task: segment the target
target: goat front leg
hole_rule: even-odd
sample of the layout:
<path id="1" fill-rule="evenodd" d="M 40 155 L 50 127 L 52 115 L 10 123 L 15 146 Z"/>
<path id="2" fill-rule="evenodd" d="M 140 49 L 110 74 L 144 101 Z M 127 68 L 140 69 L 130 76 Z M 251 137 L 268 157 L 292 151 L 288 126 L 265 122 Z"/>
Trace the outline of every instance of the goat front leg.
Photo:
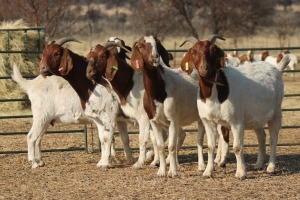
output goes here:
<path id="1" fill-rule="evenodd" d="M 200 122 L 199 120 L 198 125 L 198 130 L 197 141 L 198 157 L 198 170 L 200 171 L 204 171 L 205 169 L 205 165 L 206 167 L 203 154 L 203 142 L 205 130 L 204 126 L 201 120 Z"/>
<path id="2" fill-rule="evenodd" d="M 180 127 L 179 127 L 178 123 L 174 122 L 171 122 L 169 128 L 169 141 L 168 148 L 170 159 L 170 166 L 168 174 L 169 177 L 174 177 L 178 175 L 178 165 L 179 165 L 177 152 L 178 135 Z"/>
<path id="3" fill-rule="evenodd" d="M 143 118 L 138 121 L 139 125 L 139 156 L 138 160 L 132 167 L 136 169 L 139 169 L 143 167 L 146 159 L 146 153 L 147 141 L 149 137 L 150 127 L 150 123 L 147 117 L 147 120 L 146 117 L 141 117 Z"/>
<path id="4" fill-rule="evenodd" d="M 132 154 L 129 143 L 129 137 L 127 127 L 127 123 L 122 121 L 116 121 L 117 126 L 120 134 L 121 140 L 123 144 L 124 149 L 124 153 L 127 160 L 130 164 L 134 163 L 135 159 L 132 155 Z"/>
<path id="5" fill-rule="evenodd" d="M 157 146 L 157 148 L 159 156 L 160 163 L 157 175 L 160 177 L 165 177 L 166 175 L 166 166 L 165 149 L 163 135 L 163 130 L 161 126 L 160 126 L 155 122 L 151 120 L 150 123 L 151 123 L 151 127 L 153 131 L 154 137 L 155 135 L 155 139 Z"/>
<path id="6" fill-rule="evenodd" d="M 110 162 L 111 150 L 111 145 L 113 137 L 113 128 L 106 130 L 104 126 L 102 124 L 98 123 L 96 123 L 98 131 L 98 134 L 101 145 L 101 158 L 97 165 L 97 167 L 102 168 L 108 168 L 112 166 Z"/>
<path id="7" fill-rule="evenodd" d="M 231 128 L 233 135 L 233 150 L 235 154 L 237 163 L 237 167 L 235 177 L 240 179 L 241 180 L 245 179 L 247 174 L 246 173 L 246 169 L 244 159 L 243 151 L 244 133 L 244 128 L 241 122 L 240 124 L 232 125 Z"/>
<path id="8" fill-rule="evenodd" d="M 205 177 L 212 177 L 214 173 L 214 157 L 216 145 L 217 126 L 213 122 L 203 119 L 203 124 L 204 124 L 207 136 L 208 155 L 208 160 L 206 168 L 202 175 Z"/>

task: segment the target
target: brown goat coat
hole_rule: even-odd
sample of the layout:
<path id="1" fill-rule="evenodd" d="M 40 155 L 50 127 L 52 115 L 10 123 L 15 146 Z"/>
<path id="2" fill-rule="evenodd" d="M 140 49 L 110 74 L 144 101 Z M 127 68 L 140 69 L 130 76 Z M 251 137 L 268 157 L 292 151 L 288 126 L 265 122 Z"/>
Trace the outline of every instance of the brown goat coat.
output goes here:
<path id="1" fill-rule="evenodd" d="M 165 89 L 165 85 L 164 81 L 161 76 L 161 73 L 165 73 L 162 66 L 158 66 L 157 69 L 150 69 L 150 67 L 147 67 L 147 63 L 143 61 L 143 57 L 138 49 L 139 47 L 135 44 L 133 48 L 134 48 L 131 58 L 132 66 L 135 70 L 140 71 L 142 71 L 143 75 L 143 79 L 145 90 L 145 92 L 143 100 L 144 104 L 144 108 L 149 118 L 150 119 L 154 119 L 153 118 L 156 114 L 156 108 L 155 101 L 157 101 L 161 103 L 163 103 L 167 96 L 166 90 Z M 157 46 L 161 46 L 162 47 L 158 47 L 158 51 L 162 52 L 166 51 L 161 44 Z M 163 59 L 169 59 L 165 57 L 169 56 L 167 55 L 161 54 L 162 57 L 164 62 L 167 61 Z M 136 63 L 137 61 L 139 64 L 139 68 L 137 68 Z M 152 49 L 148 49 L 148 51 L 152 52 Z"/>
<path id="2" fill-rule="evenodd" d="M 114 90 L 118 96 L 120 100 L 120 105 L 125 105 L 127 97 L 133 87 L 133 75 L 134 71 L 127 63 L 127 62 L 117 56 L 117 51 L 116 53 L 113 49 L 112 52 L 104 50 L 105 48 L 100 45 L 96 45 L 99 47 L 93 51 L 95 52 L 91 51 L 87 57 L 89 61 L 91 59 L 95 61 L 89 65 L 89 69 L 93 69 L 95 65 L 97 67 L 96 72 L 92 78 L 98 83 L 103 84 L 101 77 L 104 76 L 109 80 Z M 98 59 L 102 57 L 104 59 Z M 113 68 L 117 66 L 117 69 Z"/>
<path id="3" fill-rule="evenodd" d="M 56 75 L 61 76 L 68 81 L 77 93 L 80 99 L 83 110 L 85 110 L 85 105 L 89 98 L 91 93 L 95 86 L 85 75 L 87 64 L 87 60 L 83 57 L 76 54 L 71 51 L 56 44 L 51 44 L 46 46 L 43 52 L 43 57 L 40 63 L 40 73 L 44 76 L 51 75 L 49 73 L 49 66 L 55 66 L 52 68 L 50 68 L 50 71 Z M 46 67 L 46 69 L 43 68 Z"/>

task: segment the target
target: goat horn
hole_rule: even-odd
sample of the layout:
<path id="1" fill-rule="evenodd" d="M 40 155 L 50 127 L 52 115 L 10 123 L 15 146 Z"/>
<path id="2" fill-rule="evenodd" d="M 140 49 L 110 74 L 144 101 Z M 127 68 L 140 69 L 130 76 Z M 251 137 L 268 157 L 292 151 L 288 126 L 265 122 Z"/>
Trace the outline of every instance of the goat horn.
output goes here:
<path id="1" fill-rule="evenodd" d="M 80 41 L 74 38 L 68 37 L 64 38 L 62 38 L 56 41 L 55 44 L 57 44 L 61 46 L 67 42 L 71 42 L 70 41 L 81 43 Z"/>
<path id="2" fill-rule="evenodd" d="M 114 42 L 110 41 L 108 42 L 103 46 L 106 48 L 112 47 L 113 46 L 117 46 L 125 50 L 126 52 L 131 53 L 131 51 L 129 50 L 121 44 Z"/>
<path id="3" fill-rule="evenodd" d="M 222 37 L 219 35 L 216 34 L 212 35 L 212 36 L 209 41 L 213 44 L 215 43 L 216 39 L 219 39 L 224 40 L 226 39 Z"/>
<path id="4" fill-rule="evenodd" d="M 190 37 L 186 38 L 180 46 L 181 48 L 186 42 L 190 42 L 194 45 L 198 40 L 197 38 L 193 37 Z"/>

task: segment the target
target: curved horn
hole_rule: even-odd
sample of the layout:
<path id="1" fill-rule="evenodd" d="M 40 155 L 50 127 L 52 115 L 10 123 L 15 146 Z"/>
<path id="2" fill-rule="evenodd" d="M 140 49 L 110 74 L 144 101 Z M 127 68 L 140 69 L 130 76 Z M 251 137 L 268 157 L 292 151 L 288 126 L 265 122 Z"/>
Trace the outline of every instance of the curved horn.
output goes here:
<path id="1" fill-rule="evenodd" d="M 226 39 L 222 37 L 219 35 L 216 34 L 212 35 L 209 41 L 214 44 L 217 38 L 218 39 L 224 40 Z"/>
<path id="2" fill-rule="evenodd" d="M 197 38 L 193 37 L 190 37 L 186 38 L 180 46 L 181 48 L 186 42 L 190 42 L 194 45 L 198 40 Z"/>
<path id="3" fill-rule="evenodd" d="M 113 46 L 117 46 L 125 50 L 126 52 L 131 53 L 131 51 L 129 50 L 121 44 L 114 42 L 110 41 L 108 42 L 103 46 L 106 48 L 112 47 Z"/>
<path id="4" fill-rule="evenodd" d="M 81 42 L 74 38 L 68 37 L 64 38 L 62 38 L 56 41 L 55 44 L 61 45 L 61 46 L 67 42 L 71 42 L 70 41 L 81 43 Z"/>

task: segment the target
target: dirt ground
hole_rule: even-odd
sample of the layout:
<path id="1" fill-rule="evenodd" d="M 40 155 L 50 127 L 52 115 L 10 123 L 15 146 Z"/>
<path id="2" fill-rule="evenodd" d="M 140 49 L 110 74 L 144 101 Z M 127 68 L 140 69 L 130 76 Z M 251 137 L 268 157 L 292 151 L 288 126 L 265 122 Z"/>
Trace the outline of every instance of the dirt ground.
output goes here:
<path id="1" fill-rule="evenodd" d="M 160 178 L 156 176 L 157 168 L 150 168 L 147 164 L 142 170 L 131 169 L 131 163 L 126 162 L 121 150 L 117 152 L 120 163 L 115 161 L 113 169 L 100 169 L 95 167 L 101 156 L 97 149 L 96 131 L 89 127 L 88 144 L 89 152 L 79 151 L 49 152 L 42 153 L 46 166 L 36 169 L 32 169 L 28 162 L 26 153 L 16 154 L 0 154 L 0 199 L 105 199 L 300 199 L 300 146 L 277 146 L 277 165 L 275 174 L 267 174 L 265 170 L 257 171 L 253 169 L 257 154 L 257 147 L 248 147 L 244 148 L 245 160 L 247 164 L 248 176 L 246 180 L 241 181 L 234 178 L 236 163 L 234 154 L 230 150 L 229 162 L 225 168 L 216 167 L 214 178 L 205 179 L 197 169 L 197 152 L 195 148 L 181 150 L 179 157 L 181 167 L 179 178 Z M 48 149 L 63 148 L 70 149 L 84 146 L 83 133 L 67 134 L 46 134 L 42 143 L 42 149 Z M 13 136 L 1 136 L 0 145 L 0 151 L 26 150 L 26 135 L 17 135 Z M 31 124 L 31 119 L 15 119 L 13 120 L 0 120 L 1 132 L 10 131 L 29 131 Z M 300 143 L 299 129 L 282 129 L 279 138 L 279 144 L 294 143 Z M 285 76 L 285 94 L 300 93 L 300 74 L 297 74 L 295 81 Z M 283 112 L 283 125 L 299 125 L 300 116 L 298 112 Z M 283 103 L 283 108 L 300 108 L 299 97 L 286 97 Z M 245 145 L 257 144 L 255 134 L 248 130 L 245 135 Z M 196 134 L 192 132 L 187 135 L 184 146 L 196 146 Z M 82 128 L 82 125 L 58 125 L 51 129 L 71 129 Z M 138 148 L 138 135 L 130 135 L 131 148 Z M 120 138 L 116 136 L 117 148 L 121 148 Z M 138 158 L 138 151 L 134 151 L 134 157 Z M 205 148 L 205 158 L 207 161 L 207 153 Z M 136 127 L 131 127 L 132 131 Z M 269 153 L 269 147 L 266 152 Z"/>

